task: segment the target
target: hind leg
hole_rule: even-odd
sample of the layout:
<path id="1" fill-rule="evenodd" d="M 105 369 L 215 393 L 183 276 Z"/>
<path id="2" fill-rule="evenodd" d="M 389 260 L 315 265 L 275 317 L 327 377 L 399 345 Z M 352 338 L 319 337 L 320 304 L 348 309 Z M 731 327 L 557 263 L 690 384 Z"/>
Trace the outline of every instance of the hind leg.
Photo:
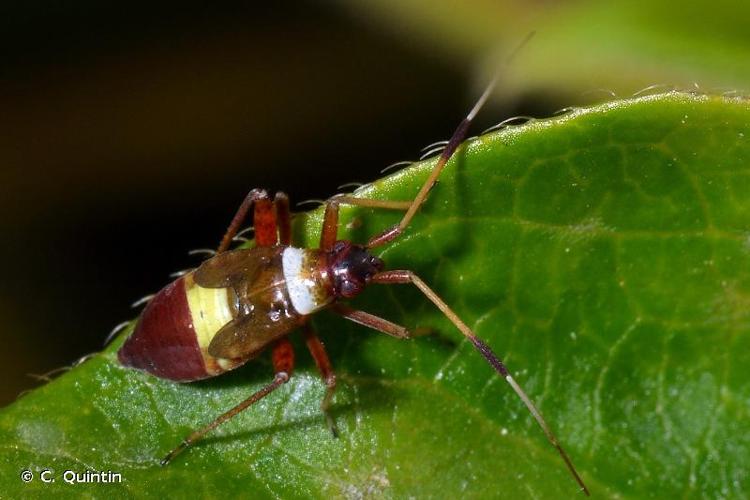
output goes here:
<path id="1" fill-rule="evenodd" d="M 267 241 L 270 235 L 269 226 L 269 222 L 272 228 L 273 242 L 267 245 L 272 245 L 276 243 L 275 215 L 273 215 L 273 208 L 272 203 L 266 191 L 261 189 L 253 189 L 248 194 L 238 208 L 227 229 L 216 251 L 217 254 L 227 251 L 231 244 L 233 239 L 242 225 L 251 207 L 255 206 L 254 221 L 254 226 L 256 230 L 256 242 L 259 232 L 264 241 Z"/>
<path id="2" fill-rule="evenodd" d="M 330 412 L 330 408 L 336 385 L 336 377 L 331 364 L 330 360 L 323 344 L 315 332 L 309 324 L 304 324 L 304 334 L 307 346 L 315 362 L 326 385 L 326 392 L 321 404 L 321 409 L 326 419 L 328 426 L 334 437 L 338 437 L 338 430 L 335 421 Z"/>
<path id="3" fill-rule="evenodd" d="M 274 380 L 231 409 L 219 416 L 207 425 L 193 432 L 175 448 L 169 452 L 161 462 L 162 466 L 166 465 L 177 455 L 200 439 L 208 433 L 223 423 L 231 419 L 274 391 L 288 381 L 291 376 L 294 365 L 294 354 L 292 346 L 287 338 L 283 338 L 274 343 L 272 357 L 275 374 Z"/>
<path id="4" fill-rule="evenodd" d="M 266 191 L 261 189 L 252 189 L 238 208 L 225 233 L 216 252 L 217 254 L 228 250 L 234 238 L 240 229 L 251 207 L 253 208 L 253 225 L 255 237 L 255 245 L 260 246 L 272 246 L 278 243 L 285 245 L 291 244 L 291 218 L 288 198 L 284 193 L 278 192 L 272 202 Z"/>

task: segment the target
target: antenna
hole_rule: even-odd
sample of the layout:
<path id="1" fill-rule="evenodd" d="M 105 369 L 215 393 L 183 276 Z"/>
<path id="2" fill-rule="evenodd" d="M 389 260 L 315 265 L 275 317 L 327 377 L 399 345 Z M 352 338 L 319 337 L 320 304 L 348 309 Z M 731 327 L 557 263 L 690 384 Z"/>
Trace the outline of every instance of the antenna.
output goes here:
<path id="1" fill-rule="evenodd" d="M 380 272 L 372 277 L 372 282 L 383 284 L 405 284 L 410 283 L 414 285 L 440 310 L 473 345 L 477 350 L 500 376 L 504 378 L 526 406 L 543 431 L 548 440 L 557 450 L 567 467 L 569 471 L 584 493 L 589 496 L 589 491 L 576 469 L 568 455 L 535 405 L 511 375 L 504 364 L 484 341 L 475 334 L 443 300 L 422 280 L 412 272 L 407 270 L 393 270 Z"/>
<path id="2" fill-rule="evenodd" d="M 513 61 L 522 48 L 534 37 L 536 31 L 531 31 L 524 38 L 506 58 L 503 65 L 496 71 L 492 79 L 467 115 L 459 124 L 440 155 L 438 161 L 417 195 L 412 202 L 399 224 L 394 226 L 371 238 L 367 244 L 368 248 L 377 247 L 394 240 L 408 227 L 413 217 L 426 199 L 429 192 L 436 182 L 446 164 L 466 137 L 469 127 L 476 116 L 489 98 L 496 86 L 501 74 Z"/>

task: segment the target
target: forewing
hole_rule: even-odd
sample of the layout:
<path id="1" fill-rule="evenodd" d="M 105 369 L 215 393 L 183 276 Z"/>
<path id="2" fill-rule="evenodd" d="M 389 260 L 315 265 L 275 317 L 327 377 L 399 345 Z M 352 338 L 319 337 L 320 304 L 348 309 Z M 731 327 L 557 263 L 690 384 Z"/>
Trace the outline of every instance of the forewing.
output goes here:
<path id="1" fill-rule="evenodd" d="M 233 359 L 254 357 L 269 344 L 287 334 L 299 325 L 298 318 L 284 317 L 273 322 L 266 314 L 251 314 L 236 318 L 221 328 L 209 344 L 208 352 L 212 357 Z"/>
<path id="2" fill-rule="evenodd" d="M 248 280 L 253 280 L 265 262 L 256 255 L 253 249 L 243 249 L 221 253 L 202 263 L 195 271 L 193 277 L 196 284 L 204 288 L 225 288 L 233 285 L 243 279 Z"/>

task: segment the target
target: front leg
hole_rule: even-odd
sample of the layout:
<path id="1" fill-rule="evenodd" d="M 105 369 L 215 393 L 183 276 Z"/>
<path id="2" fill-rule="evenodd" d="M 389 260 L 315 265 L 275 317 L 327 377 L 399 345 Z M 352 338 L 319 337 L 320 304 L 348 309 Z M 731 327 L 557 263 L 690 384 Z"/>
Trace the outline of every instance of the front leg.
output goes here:
<path id="1" fill-rule="evenodd" d="M 384 200 L 377 200 L 362 198 L 358 198 L 347 195 L 337 195 L 327 201 L 324 216 L 323 228 L 321 233 L 320 248 L 326 251 L 331 250 L 337 239 L 339 212 L 339 208 L 340 204 L 345 204 L 373 208 L 378 208 L 400 210 L 407 210 L 412 202 Z"/>
<path id="2" fill-rule="evenodd" d="M 344 304 L 337 303 L 332 306 L 332 310 L 343 317 L 363 326 L 368 327 L 385 334 L 401 339 L 408 339 L 414 335 L 408 329 L 400 325 L 391 322 L 378 316 L 359 310 L 354 309 Z"/>

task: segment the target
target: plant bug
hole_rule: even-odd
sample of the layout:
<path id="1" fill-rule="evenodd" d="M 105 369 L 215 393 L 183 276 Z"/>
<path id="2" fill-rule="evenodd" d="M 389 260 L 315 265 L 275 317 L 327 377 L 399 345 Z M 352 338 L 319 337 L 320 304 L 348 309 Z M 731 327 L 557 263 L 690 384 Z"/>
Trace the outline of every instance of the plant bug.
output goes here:
<path id="1" fill-rule="evenodd" d="M 492 80 L 448 141 L 432 171 L 413 201 L 381 201 L 338 195 L 326 201 L 319 249 L 296 248 L 292 245 L 289 202 L 284 193 L 277 193 L 272 200 L 264 190 L 254 189 L 249 193 L 235 214 L 215 254 L 196 269 L 180 277 L 151 298 L 133 332 L 117 353 L 123 365 L 145 370 L 156 376 L 180 382 L 187 382 L 212 377 L 240 366 L 270 346 L 275 374 L 273 381 L 186 438 L 160 462 L 165 465 L 181 452 L 215 428 L 248 408 L 286 383 L 294 368 L 294 354 L 287 335 L 299 328 L 327 386 L 321 407 L 334 437 L 339 432 L 328 410 L 336 387 L 336 378 L 324 346 L 308 322 L 310 315 L 326 308 L 354 322 L 400 339 L 408 338 L 411 334 L 406 328 L 369 313 L 351 308 L 341 301 L 358 296 L 370 284 L 413 284 L 456 326 L 498 374 L 505 379 L 526 406 L 562 459 L 583 492 L 588 495 L 588 490 L 567 454 L 536 407 L 488 345 L 475 334 L 431 288 L 410 270 L 385 270 L 385 263 L 372 253 L 373 249 L 396 240 L 408 227 L 447 163 L 466 136 L 470 125 L 491 94 L 498 80 L 499 73 Z M 399 223 L 370 238 L 365 246 L 337 239 L 339 208 L 341 204 L 406 211 Z M 228 250 L 251 208 L 256 246 L 246 249 Z M 531 32 L 508 58 L 507 63 L 531 37 Z"/>

